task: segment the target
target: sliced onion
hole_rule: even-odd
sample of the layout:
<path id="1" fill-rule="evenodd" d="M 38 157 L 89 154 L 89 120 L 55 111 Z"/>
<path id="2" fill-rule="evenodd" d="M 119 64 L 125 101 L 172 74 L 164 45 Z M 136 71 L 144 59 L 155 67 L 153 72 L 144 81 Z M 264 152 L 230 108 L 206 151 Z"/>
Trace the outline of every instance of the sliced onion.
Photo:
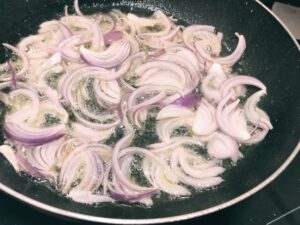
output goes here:
<path id="1" fill-rule="evenodd" d="M 255 86 L 258 88 L 259 88 L 264 91 L 265 94 L 266 92 L 266 86 L 259 80 L 253 77 L 247 76 L 235 76 L 231 78 L 230 78 L 224 82 L 220 88 L 220 90 L 222 97 L 224 97 L 229 94 L 232 89 L 233 88 L 240 85 L 250 85 Z"/>
<path id="2" fill-rule="evenodd" d="M 257 107 L 257 104 L 260 99 L 264 94 L 265 96 L 265 91 L 263 90 L 257 92 L 248 98 L 244 106 L 245 112 L 245 114 L 250 122 L 256 126 L 261 127 L 260 124 L 262 123 L 266 125 L 269 129 L 273 129 L 273 127 L 271 123 L 268 115 L 262 110 Z"/>
<path id="3" fill-rule="evenodd" d="M 73 137 L 77 137 L 79 138 L 83 137 L 91 141 L 97 142 L 100 141 L 107 139 L 114 131 L 114 129 L 98 130 L 87 127 L 79 123 L 72 123 L 71 127 L 72 127 L 71 133 Z"/>
<path id="4" fill-rule="evenodd" d="M 203 98 L 198 107 L 193 120 L 192 131 L 197 135 L 209 135 L 215 131 L 217 130 L 218 126 L 216 120 L 216 108 L 204 99 Z"/>
<path id="5" fill-rule="evenodd" d="M 21 57 L 22 62 L 22 66 L 21 70 L 17 72 L 17 77 L 18 77 L 25 74 L 28 71 L 29 67 L 29 61 L 25 53 L 17 48 L 9 44 L 5 43 L 2 44 L 2 45 L 14 52 Z"/>
<path id="6" fill-rule="evenodd" d="M 261 141 L 265 138 L 269 131 L 269 127 L 266 127 L 268 126 L 262 123 L 261 125 L 260 123 L 260 128 L 262 129 L 255 129 L 255 130 L 252 134 L 250 139 L 243 141 L 240 142 L 247 145 L 249 145 L 255 144 Z"/>
<path id="7" fill-rule="evenodd" d="M 88 64 L 105 68 L 110 68 L 118 65 L 122 63 L 128 56 L 130 52 L 130 45 L 128 41 L 123 39 L 123 40 L 115 42 L 106 50 L 102 52 L 94 52 L 83 47 L 80 48 L 80 51 L 82 59 Z"/>
<path id="8" fill-rule="evenodd" d="M 14 67 L 11 62 L 11 60 L 8 61 L 8 66 L 9 70 L 11 73 L 11 86 L 13 90 L 16 89 L 17 85 L 17 73 Z"/>
<path id="9" fill-rule="evenodd" d="M 216 63 L 214 63 L 209 69 L 207 73 L 207 75 L 203 80 L 201 84 L 201 89 L 206 99 L 214 103 L 218 103 L 222 98 L 221 94 L 219 89 L 222 83 L 226 80 L 227 80 L 227 77 L 223 70 L 221 65 Z"/>
<path id="10" fill-rule="evenodd" d="M 46 128 L 34 128 L 22 123 L 15 124 L 10 122 L 5 122 L 4 129 L 6 136 L 10 139 L 23 143 L 23 144 L 35 146 L 45 144 L 57 139 L 58 139 L 64 135 L 64 126 L 60 125 L 56 127 Z"/>
<path id="11" fill-rule="evenodd" d="M 156 190 L 155 188 L 153 189 L 154 188 L 143 187 L 133 183 L 127 180 L 122 173 L 118 160 L 121 148 L 127 147 L 128 145 L 131 141 L 133 137 L 133 134 L 129 134 L 121 139 L 122 140 L 118 141 L 114 148 L 112 158 L 112 168 L 114 173 L 120 184 L 124 185 L 124 187 L 137 191 L 146 192 L 146 193 L 150 191 Z"/>
<path id="12" fill-rule="evenodd" d="M 57 171 L 55 171 L 55 165 L 57 160 L 56 155 L 60 145 L 64 142 L 64 138 L 61 138 L 48 144 L 36 147 L 31 149 L 27 149 L 24 154 L 25 155 L 28 162 L 42 174 L 46 177 L 52 178 L 52 179 L 56 180 L 57 176 Z"/>
<path id="13" fill-rule="evenodd" d="M 220 40 L 217 35 L 213 32 L 204 30 L 196 32 L 193 33 L 193 38 L 196 39 L 195 42 L 196 49 L 199 51 L 198 49 L 201 48 L 201 53 L 202 51 L 211 56 L 215 56 L 213 57 L 219 56 L 220 52 L 221 52 L 222 46 Z"/>
<path id="14" fill-rule="evenodd" d="M 58 25 L 61 32 L 64 36 L 66 38 L 68 38 L 72 36 L 73 34 L 71 30 L 64 24 L 62 22 L 58 21 Z"/>
<path id="15" fill-rule="evenodd" d="M 18 162 L 18 163 L 22 169 L 24 171 L 33 177 L 37 178 L 41 178 L 41 179 L 45 178 L 45 175 L 41 173 L 38 169 L 32 166 L 25 157 L 22 149 L 17 149 L 16 154 L 16 158 Z"/>
<path id="16" fill-rule="evenodd" d="M 235 162 L 243 156 L 238 149 L 238 145 L 236 141 L 232 138 L 231 137 L 219 132 L 218 131 L 208 143 L 207 145 L 208 153 L 212 156 L 218 159 L 222 159 L 231 158 L 231 160 Z"/>
<path id="17" fill-rule="evenodd" d="M 118 41 L 122 39 L 123 37 L 123 33 L 120 31 L 111 31 L 107 33 L 104 36 L 105 45 L 109 45 L 116 41 Z"/>
<path id="18" fill-rule="evenodd" d="M 223 167 L 219 166 L 215 163 L 210 163 L 203 159 L 203 157 L 198 154 L 187 154 L 187 150 L 180 147 L 180 151 L 178 159 L 180 166 L 183 171 L 183 172 L 192 177 L 201 179 L 204 178 L 211 177 L 215 177 L 223 173 L 225 170 Z"/>
<path id="19" fill-rule="evenodd" d="M 19 168 L 18 159 L 17 161 L 15 150 L 11 147 L 7 145 L 1 145 L 0 148 L 0 152 L 8 161 L 13 167 L 15 170 L 16 171 L 20 171 L 20 166 Z"/>
<path id="20" fill-rule="evenodd" d="M 94 194 L 92 192 L 88 191 L 71 191 L 67 196 L 76 202 L 87 204 L 101 203 L 104 202 L 113 202 L 114 200 L 110 197 L 104 195 Z"/>
<path id="21" fill-rule="evenodd" d="M 240 59 L 244 52 L 246 47 L 246 43 L 245 39 L 243 35 L 235 34 L 238 36 L 239 40 L 236 48 L 234 52 L 231 53 L 231 55 L 224 57 L 215 58 L 213 57 L 204 50 L 202 48 L 201 44 L 197 42 L 195 43 L 195 47 L 196 49 L 203 58 L 211 62 L 213 62 L 224 65 L 231 66 L 233 65 Z"/>
<path id="22" fill-rule="evenodd" d="M 189 190 L 173 181 L 172 182 L 164 172 L 164 169 L 160 166 L 156 165 L 151 159 L 147 158 L 143 161 L 143 171 L 148 181 L 154 186 L 156 186 L 163 191 L 172 195 L 178 196 L 189 195 L 191 194 Z"/>
<path id="23" fill-rule="evenodd" d="M 177 99 L 173 102 L 171 103 L 173 104 L 187 107 L 191 107 L 194 106 L 199 102 L 200 98 L 195 94 L 193 93 L 195 92 L 191 92 L 191 93 L 185 95 Z"/>
<path id="24" fill-rule="evenodd" d="M 110 81 L 100 81 L 99 79 L 95 79 L 94 84 L 94 88 L 96 96 L 97 99 L 99 104 L 110 107 L 115 106 L 120 103 L 121 97 L 121 89 L 118 84 L 118 82 L 114 80 Z"/>
<path id="25" fill-rule="evenodd" d="M 11 99 L 12 99 L 19 95 L 25 96 L 31 100 L 31 107 L 32 105 L 31 111 L 29 116 L 24 118 L 24 117 L 26 114 L 25 113 L 21 116 L 16 115 L 20 113 L 9 115 L 11 116 L 6 117 L 7 120 L 15 120 L 11 122 L 16 122 L 18 121 L 23 122 L 25 119 L 28 123 L 32 123 L 35 120 L 37 116 L 39 111 L 40 103 L 39 98 L 36 92 L 32 90 L 28 89 L 18 89 L 13 91 L 9 94 Z"/>
<path id="26" fill-rule="evenodd" d="M 148 146 L 149 150 L 153 152 L 158 153 L 167 151 L 171 149 L 174 149 L 179 146 L 185 144 L 195 144 L 201 146 L 203 145 L 199 138 L 191 137 L 186 137 L 180 136 L 182 137 L 174 137 L 170 139 L 170 142 L 165 142 L 152 144 Z"/>
<path id="27" fill-rule="evenodd" d="M 223 179 L 219 177 L 205 177 L 200 179 L 189 176 L 182 172 L 178 165 L 179 155 L 181 148 L 178 148 L 173 151 L 170 161 L 170 165 L 173 172 L 174 171 L 179 180 L 183 183 L 194 187 L 197 188 L 202 189 L 212 187 L 217 185 L 224 181 L 223 180 Z"/>
<path id="28" fill-rule="evenodd" d="M 201 25 L 193 25 L 186 27 L 183 31 L 183 38 L 185 45 L 189 48 L 193 50 L 195 50 L 195 49 L 191 43 L 191 40 L 189 39 L 193 38 L 193 33 L 199 31 L 205 31 L 214 32 L 215 28 L 213 26 Z"/>
<path id="29" fill-rule="evenodd" d="M 157 115 L 156 119 L 160 120 L 163 119 L 173 118 L 180 117 L 186 117 L 191 116 L 193 115 L 193 111 L 190 109 L 184 106 L 178 105 L 168 105 L 161 109 Z"/>
<path id="30" fill-rule="evenodd" d="M 226 105 L 232 97 L 233 96 L 229 94 L 220 102 L 217 108 L 216 117 L 219 128 L 224 132 L 229 135 L 240 140 L 246 140 L 250 138 L 250 134 L 248 130 L 247 123 L 244 113 L 242 109 L 238 108 L 238 105 L 240 100 L 238 99 L 232 103 L 226 106 Z"/>
<path id="31" fill-rule="evenodd" d="M 164 142 L 171 142 L 171 136 L 173 132 L 175 129 L 180 127 L 186 125 L 186 120 L 183 118 L 174 118 L 176 119 L 171 118 L 173 119 L 162 120 L 158 122 L 156 128 L 156 132 L 160 139 L 161 140 Z"/>
<path id="32" fill-rule="evenodd" d="M 98 188 L 102 181 L 104 176 L 104 166 L 102 161 L 95 152 L 83 149 L 87 147 L 85 145 L 81 145 L 78 149 L 70 153 L 65 160 L 62 165 L 60 174 L 59 179 L 59 185 L 63 193 L 67 193 L 71 190 L 76 191 L 89 191 L 93 192 Z M 76 187 L 72 187 L 77 179 L 80 179 L 80 181 L 76 183 Z"/>
<path id="33" fill-rule="evenodd" d="M 145 106 L 153 104 L 159 102 L 167 96 L 167 94 L 165 90 L 163 90 L 168 88 L 168 86 L 150 85 L 145 85 L 138 88 L 129 96 L 128 101 L 128 111 L 134 112 L 135 111 Z M 145 99 L 145 98 L 150 95 L 150 98 L 148 98 L 140 103 L 136 101 L 140 98 Z"/>
<path id="34" fill-rule="evenodd" d="M 79 7 L 79 1 L 78 0 L 74 0 L 74 7 L 75 11 L 78 16 L 84 16 Z"/>

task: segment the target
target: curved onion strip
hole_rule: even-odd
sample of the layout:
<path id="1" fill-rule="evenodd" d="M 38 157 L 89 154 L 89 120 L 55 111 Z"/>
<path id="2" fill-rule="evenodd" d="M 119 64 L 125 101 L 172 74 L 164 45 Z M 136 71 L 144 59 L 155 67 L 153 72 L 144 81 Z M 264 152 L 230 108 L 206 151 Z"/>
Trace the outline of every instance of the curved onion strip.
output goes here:
<path id="1" fill-rule="evenodd" d="M 149 149 L 149 151 L 153 152 L 158 153 L 170 150 L 171 149 L 173 149 L 181 145 L 189 143 L 189 144 L 193 144 L 197 145 L 202 146 L 202 142 L 200 140 L 193 137 L 174 137 L 170 139 L 170 142 L 166 143 L 158 143 L 147 146 Z"/>
<path id="2" fill-rule="evenodd" d="M 195 96 L 194 92 L 191 92 L 173 101 L 172 104 L 177 105 L 188 107 L 192 107 L 196 105 L 197 105 L 198 101 L 199 103 L 200 98 L 196 95 Z"/>
<path id="3" fill-rule="evenodd" d="M 220 91 L 220 87 L 223 82 L 227 80 L 227 77 L 223 70 L 221 65 L 216 63 L 214 63 L 209 69 L 207 73 L 207 75 L 202 81 L 201 85 L 201 89 L 206 99 L 213 103 L 219 103 L 219 102 L 222 98 Z"/>
<path id="4" fill-rule="evenodd" d="M 75 11 L 78 16 L 84 16 L 79 7 L 79 1 L 78 0 L 74 0 L 74 7 Z"/>
<path id="5" fill-rule="evenodd" d="M 153 186 L 157 186 L 159 188 L 163 191 L 172 195 L 178 196 L 187 195 L 191 195 L 190 191 L 186 188 L 178 184 L 177 185 L 178 181 L 177 182 L 171 181 L 167 175 L 166 176 L 165 171 L 161 166 L 154 164 L 156 163 L 148 158 L 145 158 L 143 162 L 143 171 L 147 179 Z"/>
<path id="6" fill-rule="evenodd" d="M 228 94 L 219 104 L 217 108 L 216 117 L 219 128 L 224 132 L 229 135 L 238 139 L 239 140 L 246 140 L 250 138 L 250 133 L 248 132 L 247 123 L 246 119 L 242 110 L 238 108 L 237 108 L 240 100 L 238 99 L 232 103 L 226 106 L 232 96 L 231 94 Z"/>
<path id="7" fill-rule="evenodd" d="M 11 147 L 7 145 L 1 145 L 0 148 L 0 153 L 4 156 L 17 172 L 20 171 L 20 165 L 19 167 L 18 161 L 16 157 L 15 150 Z"/>
<path id="8" fill-rule="evenodd" d="M 18 163 L 22 169 L 24 171 L 33 177 L 38 178 L 44 179 L 45 177 L 45 175 L 41 173 L 38 169 L 32 166 L 28 161 L 24 155 L 23 150 L 20 148 L 19 147 L 16 151 L 16 158 L 18 162 Z"/>
<path id="9" fill-rule="evenodd" d="M 239 151 L 237 142 L 232 138 L 231 137 L 219 132 L 217 132 L 213 137 L 213 138 L 209 140 L 207 145 L 208 153 L 212 156 L 218 159 L 222 159 L 231 158 L 235 163 L 239 159 L 243 157 L 243 156 Z"/>
<path id="10" fill-rule="evenodd" d="M 190 109 L 184 106 L 178 105 L 170 105 L 166 106 L 160 110 L 156 117 L 158 120 L 170 118 L 182 117 L 186 117 L 191 116 L 193 115 L 193 111 Z"/>
<path id="11" fill-rule="evenodd" d="M 201 31 L 207 31 L 214 32 L 215 28 L 216 27 L 204 25 L 192 25 L 187 27 L 183 30 L 183 40 L 184 42 L 187 47 L 193 50 L 195 50 L 195 49 L 191 43 L 190 45 L 190 39 L 193 35 L 194 32 Z"/>
<path id="12" fill-rule="evenodd" d="M 250 139 L 243 141 L 240 142 L 247 145 L 249 145 L 255 144 L 263 140 L 268 133 L 269 131 L 269 127 L 266 126 L 268 125 L 266 125 L 262 123 L 263 124 L 260 124 L 261 129 L 259 129 L 255 130 Z"/>
<path id="13" fill-rule="evenodd" d="M 156 130 L 157 134 L 162 141 L 167 143 L 171 141 L 171 136 L 173 132 L 175 129 L 180 127 L 186 125 L 186 121 L 185 118 L 173 118 L 165 120 L 161 120 L 157 123 Z"/>
<path id="14" fill-rule="evenodd" d="M 143 187 L 142 187 L 127 180 L 123 175 L 121 171 L 120 166 L 118 160 L 121 149 L 122 148 L 126 147 L 131 141 L 133 137 L 133 134 L 129 134 L 121 139 L 122 140 L 118 141 L 113 150 L 112 159 L 112 168 L 116 177 L 117 177 L 118 181 L 127 188 L 138 191 L 148 191 L 153 190 L 153 188 Z"/>
<path id="15" fill-rule="evenodd" d="M 183 173 L 181 169 L 179 168 L 178 164 L 179 156 L 181 149 L 180 147 L 173 151 L 172 156 L 171 154 L 170 164 L 172 171 L 174 171 L 179 180 L 183 183 L 194 187 L 202 189 L 207 188 L 218 185 L 219 184 L 224 181 L 223 180 L 223 179 L 219 177 L 205 177 L 200 179 L 189 176 Z"/>
<path id="16" fill-rule="evenodd" d="M 216 110 L 214 106 L 213 106 L 208 102 L 204 99 L 203 98 L 198 106 L 198 107 L 193 120 L 192 130 L 195 134 L 200 135 L 209 135 L 215 131 L 217 130 L 218 126 L 217 127 L 216 116 Z"/>
<path id="17" fill-rule="evenodd" d="M 29 127 L 27 124 L 23 123 L 14 124 L 14 123 L 7 121 L 5 121 L 4 127 L 4 131 L 6 135 L 8 138 L 22 143 L 26 145 L 35 146 L 36 146 L 48 143 L 54 140 L 61 138 L 64 134 L 64 125 L 60 125 L 55 127 L 45 128 L 37 128 Z"/>
<path id="18" fill-rule="evenodd" d="M 165 86 L 153 85 L 145 85 L 138 88 L 129 96 L 128 101 L 128 111 L 132 112 L 137 110 L 138 109 L 147 105 L 154 104 L 160 101 L 166 97 L 167 95 L 165 89 L 174 89 L 174 87 Z M 140 103 L 136 103 L 139 98 L 144 99 L 148 94 L 152 97 L 148 98 Z M 159 93 L 154 93 L 157 92 Z"/>
<path id="19" fill-rule="evenodd" d="M 7 64 L 8 64 L 8 70 L 10 71 L 11 75 L 11 87 L 13 90 L 17 88 L 17 73 L 14 66 L 13 67 L 12 63 L 10 59 Z"/>
<path id="20" fill-rule="evenodd" d="M 223 98 L 230 93 L 231 89 L 237 86 L 242 85 L 251 85 L 261 89 L 262 90 L 266 93 L 266 86 L 259 80 L 253 77 L 238 75 L 240 76 L 235 76 L 226 80 L 221 86 L 220 89 L 221 94 Z"/>
<path id="21" fill-rule="evenodd" d="M 12 99 L 19 95 L 25 96 L 31 100 L 31 104 L 32 108 L 31 109 L 31 113 L 27 120 L 28 123 L 32 123 L 36 118 L 39 112 L 40 103 L 39 98 L 36 92 L 32 90 L 28 89 L 18 89 L 13 91 L 9 94 L 11 99 Z M 8 120 L 12 120 L 19 119 L 13 114 L 5 118 Z"/>
<path id="22" fill-rule="evenodd" d="M 225 57 L 214 58 L 204 50 L 202 48 L 201 44 L 197 42 L 195 43 L 195 47 L 196 49 L 203 58 L 211 62 L 219 63 L 220 64 L 224 65 L 231 66 L 237 62 L 240 59 L 244 52 L 246 47 L 246 43 L 245 39 L 243 35 L 235 34 L 238 36 L 239 40 L 237 45 L 235 51 L 231 53 L 232 54 Z"/>
<path id="23" fill-rule="evenodd" d="M 204 31 L 199 31 L 194 33 L 195 45 L 197 50 L 200 51 L 197 49 L 201 48 L 201 52 L 204 52 L 209 55 L 214 57 L 219 56 L 222 46 L 220 41 L 217 35 L 213 32 L 202 30 Z"/>
<path id="24" fill-rule="evenodd" d="M 94 52 L 90 50 L 83 47 L 80 48 L 81 57 L 84 61 L 90 65 L 92 65 L 105 68 L 110 68 L 116 66 L 120 64 L 129 56 L 130 50 L 130 45 L 128 41 L 124 39 L 123 40 L 112 43 L 113 44 L 108 47 L 108 49 L 102 52 Z"/>
<path id="25" fill-rule="evenodd" d="M 202 156 L 194 154 L 191 156 L 189 158 L 186 149 L 182 148 L 180 148 L 179 156 L 178 159 L 180 166 L 183 171 L 183 172 L 192 177 L 201 179 L 204 178 L 211 177 L 215 177 L 223 173 L 226 170 L 222 167 L 218 166 L 215 164 L 212 165 L 205 161 L 202 157 Z M 200 166 L 202 167 L 198 168 L 197 168 L 192 164 L 199 163 L 201 162 Z"/>
<path id="26" fill-rule="evenodd" d="M 109 197 L 104 195 L 94 194 L 92 192 L 88 191 L 72 191 L 66 196 L 77 202 L 87 204 L 101 203 L 104 202 L 111 202 L 115 201 L 113 199 Z"/>
<path id="27" fill-rule="evenodd" d="M 70 153 L 65 160 L 62 165 L 61 170 L 59 177 L 59 184 L 63 193 L 68 193 L 70 190 L 89 191 L 93 192 L 98 188 L 102 181 L 104 177 L 104 166 L 102 161 L 94 151 L 85 150 L 86 146 L 81 144 L 78 149 Z M 73 188 L 72 185 L 77 179 L 81 179 Z"/>
<path id="28" fill-rule="evenodd" d="M 17 48 L 7 43 L 3 43 L 2 45 L 9 49 L 21 57 L 22 62 L 22 66 L 20 71 L 17 72 L 17 77 L 18 77 L 25 74 L 28 71 L 29 67 L 29 61 L 25 53 Z"/>
<path id="29" fill-rule="evenodd" d="M 260 99 L 264 94 L 265 96 L 265 91 L 263 90 L 257 92 L 248 98 L 244 106 L 245 112 L 245 114 L 250 122 L 253 124 L 259 126 L 257 127 L 261 127 L 261 123 L 266 124 L 269 129 L 273 129 L 273 127 L 271 123 L 268 115 L 262 110 L 257 107 L 257 104 Z"/>
<path id="30" fill-rule="evenodd" d="M 104 130 L 98 130 L 87 127 L 79 123 L 72 123 L 71 128 L 72 128 L 71 132 L 70 132 L 73 137 L 82 137 L 95 142 L 101 141 L 107 139 L 114 131 L 115 130 L 111 128 Z"/>

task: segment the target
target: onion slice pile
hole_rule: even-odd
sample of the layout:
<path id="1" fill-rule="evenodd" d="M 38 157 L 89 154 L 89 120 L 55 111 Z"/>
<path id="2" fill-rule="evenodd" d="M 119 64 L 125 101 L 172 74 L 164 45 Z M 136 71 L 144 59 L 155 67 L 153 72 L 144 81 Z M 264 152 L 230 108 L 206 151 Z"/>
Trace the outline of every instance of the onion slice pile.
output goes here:
<path id="1" fill-rule="evenodd" d="M 150 206 L 156 202 L 154 197 L 161 192 L 177 197 L 190 195 L 195 190 L 203 190 L 220 185 L 224 181 L 222 175 L 227 168 L 222 160 L 231 160 L 234 165 L 247 154 L 239 146 L 256 144 L 264 139 L 273 126 L 267 112 L 260 108 L 263 104 L 263 98 L 267 93 L 267 88 L 259 79 L 246 75 L 240 75 L 233 72 L 232 66 L 242 58 L 246 48 L 246 37 L 236 32 L 237 40 L 236 48 L 227 56 L 222 57 L 223 34 L 210 25 L 195 24 L 188 26 L 177 25 L 175 19 L 158 10 L 149 17 L 142 17 L 114 9 L 109 12 L 87 15 L 82 11 L 78 0 L 74 0 L 74 15 L 69 14 L 67 6 L 65 10 L 65 16 L 42 23 L 37 33 L 24 38 L 15 46 L 6 43 L 2 45 L 14 55 L 0 66 L 0 100 L 6 105 L 3 126 L 6 141 L 0 148 L 0 152 L 17 172 L 25 173 L 39 180 L 48 180 L 65 196 L 79 203 L 92 204 L 115 201 L 144 204 Z M 247 93 L 247 86 L 252 86 L 251 94 Z"/>

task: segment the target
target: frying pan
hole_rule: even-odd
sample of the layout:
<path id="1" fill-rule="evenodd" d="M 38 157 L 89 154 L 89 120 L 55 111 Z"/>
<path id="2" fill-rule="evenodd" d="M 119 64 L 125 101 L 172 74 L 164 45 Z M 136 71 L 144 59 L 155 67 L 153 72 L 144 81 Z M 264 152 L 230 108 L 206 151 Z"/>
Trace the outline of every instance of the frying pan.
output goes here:
<path id="1" fill-rule="evenodd" d="M 8 194 L 41 210 L 66 217 L 97 222 L 132 224 L 159 223 L 182 220 L 211 213 L 237 203 L 260 190 L 278 176 L 288 165 L 300 150 L 300 106 L 299 102 L 300 82 L 300 53 L 295 41 L 283 26 L 257 1 L 222 0 L 149 0 L 145 1 L 117 0 L 112 1 L 104 0 L 87 0 L 81 2 L 83 12 L 87 14 L 96 12 L 100 10 L 108 10 L 113 7 L 143 15 L 150 15 L 152 10 L 161 9 L 168 15 L 172 15 L 183 24 L 207 24 L 215 26 L 217 30 L 223 32 L 226 44 L 233 49 L 236 44 L 235 31 L 245 35 L 247 42 L 247 49 L 241 61 L 233 68 L 240 73 L 255 76 L 265 83 L 268 88 L 268 94 L 260 104 L 270 115 L 274 128 L 261 143 L 254 146 L 241 149 L 246 157 L 239 161 L 237 166 L 226 172 L 223 177 L 225 182 L 215 189 L 195 193 L 189 198 L 171 200 L 163 195 L 155 198 L 153 207 L 148 208 L 133 204 L 101 204 L 97 206 L 92 206 L 75 203 L 59 195 L 48 187 L 33 181 L 27 177 L 16 174 L 11 166 L 0 155 L 0 189 Z M 16 43 L 23 37 L 35 32 L 41 22 L 58 17 L 62 12 L 65 4 L 72 5 L 72 1 L 57 0 L 0 1 L 0 28 L 0 42 Z M 4 62 L 5 56 L 4 51 L 1 49 L 0 60 Z"/>

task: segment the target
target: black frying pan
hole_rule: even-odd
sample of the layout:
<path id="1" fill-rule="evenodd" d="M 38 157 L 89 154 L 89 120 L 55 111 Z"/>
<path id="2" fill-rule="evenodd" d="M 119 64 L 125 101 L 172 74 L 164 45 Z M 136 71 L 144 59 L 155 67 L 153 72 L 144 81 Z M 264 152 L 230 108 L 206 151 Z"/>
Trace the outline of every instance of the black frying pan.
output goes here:
<path id="1" fill-rule="evenodd" d="M 143 15 L 149 15 L 153 10 L 160 8 L 168 15 L 172 15 L 184 24 L 200 23 L 212 25 L 224 33 L 225 41 L 230 46 L 234 47 L 236 39 L 233 33 L 238 32 L 245 35 L 247 42 L 247 47 L 245 55 L 239 64 L 235 66 L 235 70 L 257 77 L 265 83 L 268 88 L 268 95 L 262 103 L 262 107 L 269 113 L 275 129 L 270 132 L 263 142 L 255 146 L 242 149 L 245 158 L 239 162 L 237 166 L 224 174 L 225 182 L 216 189 L 195 194 L 186 199 L 170 201 L 167 197 L 155 198 L 155 204 L 150 208 L 145 208 L 137 205 L 115 204 L 102 204 L 96 207 L 78 204 L 60 196 L 52 190 L 41 184 L 37 184 L 26 177 L 17 175 L 9 164 L 0 155 L 0 189 L 17 198 L 43 210 L 64 216 L 91 221 L 115 223 L 158 223 L 185 219 L 203 215 L 225 208 L 242 200 L 258 191 L 279 175 L 299 152 L 300 126 L 300 54 L 295 42 L 280 23 L 258 3 L 252 0 L 245 1 L 235 0 L 162 0 L 134 1 L 82 0 L 82 12 L 91 13 L 112 8 L 112 4 L 117 8 Z M 72 5 L 72 1 L 60 0 L 23 0 L 0 1 L 0 42 L 8 42 L 14 44 L 22 37 L 36 31 L 39 24 L 44 21 L 58 17 L 62 12 L 65 4 Z M 2 62 L 5 58 L 4 51 L 0 50 L 0 57 Z"/>

